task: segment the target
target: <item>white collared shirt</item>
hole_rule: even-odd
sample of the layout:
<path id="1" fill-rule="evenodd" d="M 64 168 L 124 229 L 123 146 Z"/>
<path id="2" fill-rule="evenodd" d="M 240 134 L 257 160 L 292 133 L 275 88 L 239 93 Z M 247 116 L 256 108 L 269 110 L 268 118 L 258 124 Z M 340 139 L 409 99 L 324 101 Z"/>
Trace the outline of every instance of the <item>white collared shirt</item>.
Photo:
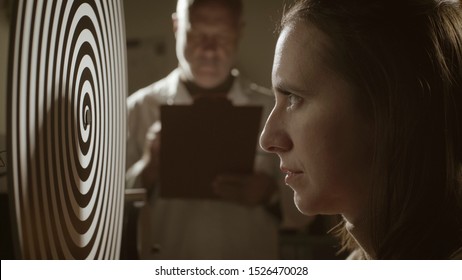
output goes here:
<path id="1" fill-rule="evenodd" d="M 215 200 L 179 199 L 168 199 L 160 198 L 156 193 L 150 197 L 149 201 L 140 214 L 141 220 L 148 221 L 142 227 L 139 247 L 141 258 L 150 259 L 278 259 L 278 221 L 262 207 L 256 207 L 250 208 L 232 203 Z M 193 103 L 193 99 L 184 86 L 180 81 L 179 70 L 176 69 L 163 79 L 136 92 L 128 98 L 127 153 L 127 170 L 131 167 L 141 158 L 146 140 L 146 133 L 155 122 L 160 121 L 160 105 L 187 105 Z M 235 78 L 231 89 L 227 96 L 234 106 L 251 105 L 258 105 L 263 106 L 262 127 L 273 106 L 273 99 L 269 90 L 264 89 L 241 78 L 236 70 L 232 72 Z M 272 175 L 278 174 L 278 161 L 275 155 L 265 153 L 258 147 L 254 170 Z M 137 180 L 128 171 L 127 178 L 130 187 L 137 186 Z"/>

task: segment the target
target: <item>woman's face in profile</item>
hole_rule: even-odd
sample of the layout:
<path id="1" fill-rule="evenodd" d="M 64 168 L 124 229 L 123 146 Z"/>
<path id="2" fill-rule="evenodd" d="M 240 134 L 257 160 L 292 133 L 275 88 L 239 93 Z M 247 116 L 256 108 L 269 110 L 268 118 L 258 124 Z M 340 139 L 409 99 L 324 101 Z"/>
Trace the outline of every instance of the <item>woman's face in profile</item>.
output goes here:
<path id="1" fill-rule="evenodd" d="M 313 26 L 302 22 L 286 26 L 279 37 L 275 53 L 272 76 L 272 80 L 276 99 L 276 104 L 266 124 L 260 140 L 261 145 L 265 150 L 279 154 L 281 170 L 286 174 L 285 181 L 294 191 L 294 199 L 298 208 L 302 213 L 310 215 L 319 214 L 344 214 L 346 218 L 353 219 L 365 211 L 369 186 L 372 151 L 372 124 L 361 113 L 355 101 L 356 94 L 355 89 L 342 76 L 331 69 L 325 62 L 331 43 L 326 35 Z"/>

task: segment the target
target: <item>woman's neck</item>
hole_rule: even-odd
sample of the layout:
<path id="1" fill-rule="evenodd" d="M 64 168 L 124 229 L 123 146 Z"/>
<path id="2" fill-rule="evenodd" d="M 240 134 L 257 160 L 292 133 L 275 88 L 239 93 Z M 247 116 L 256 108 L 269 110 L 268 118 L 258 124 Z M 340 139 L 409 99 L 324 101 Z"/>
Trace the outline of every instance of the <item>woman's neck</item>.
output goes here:
<path id="1" fill-rule="evenodd" d="M 354 219 L 349 219 L 344 216 L 345 222 L 345 226 L 347 230 L 351 235 L 354 239 L 360 248 L 364 251 L 366 259 L 375 259 L 376 255 L 373 249 L 369 224 L 366 219 L 360 219 L 352 220 Z"/>

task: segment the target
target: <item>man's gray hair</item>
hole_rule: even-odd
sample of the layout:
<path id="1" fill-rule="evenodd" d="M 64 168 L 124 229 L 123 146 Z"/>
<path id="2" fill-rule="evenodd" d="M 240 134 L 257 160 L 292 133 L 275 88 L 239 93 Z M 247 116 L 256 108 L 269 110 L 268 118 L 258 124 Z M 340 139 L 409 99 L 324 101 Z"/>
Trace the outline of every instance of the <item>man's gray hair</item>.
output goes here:
<path id="1" fill-rule="evenodd" d="M 204 4 L 211 3 L 217 3 L 222 5 L 228 8 L 239 18 L 242 16 L 243 9 L 243 5 L 242 0 L 178 0 L 177 5 L 176 13 L 178 18 L 188 17 L 188 12 L 190 8 Z"/>

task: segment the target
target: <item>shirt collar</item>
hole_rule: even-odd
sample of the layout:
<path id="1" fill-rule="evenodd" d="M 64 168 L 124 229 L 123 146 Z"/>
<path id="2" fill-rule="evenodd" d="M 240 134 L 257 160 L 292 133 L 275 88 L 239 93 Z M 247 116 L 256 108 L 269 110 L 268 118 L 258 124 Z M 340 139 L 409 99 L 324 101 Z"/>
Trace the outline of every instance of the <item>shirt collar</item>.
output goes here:
<path id="1" fill-rule="evenodd" d="M 178 68 L 172 72 L 169 78 L 170 84 L 169 90 L 170 92 L 169 97 L 167 100 L 167 104 L 192 104 L 194 100 L 184 85 L 180 80 L 180 71 Z M 247 103 L 248 98 L 243 89 L 239 71 L 237 69 L 233 69 L 231 72 L 235 79 L 234 80 L 230 90 L 227 95 L 227 98 L 231 101 L 233 105 L 242 105 Z"/>

